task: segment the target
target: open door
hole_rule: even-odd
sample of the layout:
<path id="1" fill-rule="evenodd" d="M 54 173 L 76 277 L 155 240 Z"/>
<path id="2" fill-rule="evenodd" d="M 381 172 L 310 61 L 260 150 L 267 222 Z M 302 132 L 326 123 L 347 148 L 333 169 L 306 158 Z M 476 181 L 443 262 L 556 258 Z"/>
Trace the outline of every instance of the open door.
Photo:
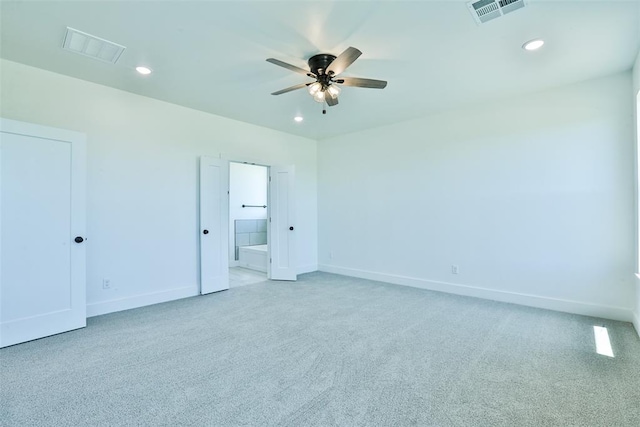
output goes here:
<path id="1" fill-rule="evenodd" d="M 200 284 L 200 294 L 206 294 L 229 289 L 228 220 L 228 162 L 220 159 L 202 156 L 200 160 Z"/>
<path id="2" fill-rule="evenodd" d="M 270 208 L 269 239 L 269 251 L 268 278 L 274 280 L 284 280 L 293 281 L 297 280 L 295 249 L 296 236 L 294 210 L 295 203 L 294 194 L 294 166 L 271 166 L 269 177 L 269 204 Z"/>
<path id="3" fill-rule="evenodd" d="M 0 118 L 0 233 L 1 237 L 0 272 L 0 348 L 86 326 L 86 157 L 85 136 L 79 133 Z"/>

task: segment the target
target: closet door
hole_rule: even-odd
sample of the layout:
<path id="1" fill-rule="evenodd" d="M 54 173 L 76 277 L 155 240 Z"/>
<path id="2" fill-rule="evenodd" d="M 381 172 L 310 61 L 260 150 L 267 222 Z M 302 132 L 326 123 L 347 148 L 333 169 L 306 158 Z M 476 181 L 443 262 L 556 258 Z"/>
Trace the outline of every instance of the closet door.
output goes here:
<path id="1" fill-rule="evenodd" d="M 0 348 L 86 326 L 85 211 L 85 139 L 83 134 L 9 120 L 1 119 L 0 124 L 0 325 Z"/>

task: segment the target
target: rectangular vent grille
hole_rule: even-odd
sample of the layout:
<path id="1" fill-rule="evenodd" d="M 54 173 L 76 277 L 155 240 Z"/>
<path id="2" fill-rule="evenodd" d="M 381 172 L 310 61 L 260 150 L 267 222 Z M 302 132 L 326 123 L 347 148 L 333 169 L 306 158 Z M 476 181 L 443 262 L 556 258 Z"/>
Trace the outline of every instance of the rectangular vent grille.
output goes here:
<path id="1" fill-rule="evenodd" d="M 63 46 L 65 50 L 102 61 L 114 64 L 116 63 L 126 48 L 123 46 L 69 27 L 67 27 L 67 31 L 64 39 Z"/>
<path id="2" fill-rule="evenodd" d="M 522 8 L 526 5 L 527 0 L 478 0 L 476 1 L 468 2 L 467 5 L 477 24 L 481 24 L 500 17 L 515 10 Z"/>

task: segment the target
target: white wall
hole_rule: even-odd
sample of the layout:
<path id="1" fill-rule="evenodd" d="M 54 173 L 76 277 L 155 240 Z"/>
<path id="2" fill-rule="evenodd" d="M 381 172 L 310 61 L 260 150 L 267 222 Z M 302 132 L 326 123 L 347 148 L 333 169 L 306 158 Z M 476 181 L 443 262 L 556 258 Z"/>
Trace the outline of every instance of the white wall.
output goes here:
<path id="1" fill-rule="evenodd" d="M 462 294 L 630 321 L 632 317 L 634 255 L 632 105 L 629 101 L 630 72 L 512 100 L 507 100 L 324 140 L 318 143 L 319 213 L 319 261 L 321 270 Z M 459 275 L 452 274 L 451 264 L 459 265 Z"/>
<path id="2" fill-rule="evenodd" d="M 635 122 L 636 160 L 636 202 L 635 206 L 636 212 L 636 237 L 637 235 L 636 246 L 640 241 L 640 212 L 638 212 L 640 201 L 640 129 L 639 130 L 640 122 L 640 52 L 639 52 L 633 68 L 633 93 L 635 109 Z M 635 302 L 634 325 L 640 337 L 640 277 L 636 277 L 636 291 Z M 640 248 L 636 247 L 636 262 L 638 263 L 636 267 L 636 273 L 640 273 Z"/>
<path id="3" fill-rule="evenodd" d="M 202 155 L 252 158 L 268 164 L 294 164 L 296 169 L 296 198 L 299 272 L 314 271 L 317 263 L 317 162 L 315 141 L 189 109 L 16 63 L 1 60 L 0 115 L 6 118 L 78 131 L 87 134 L 88 197 L 87 262 L 88 275 L 87 294 L 89 315 L 93 315 L 196 294 L 198 290 L 197 159 Z M 110 278 L 114 289 L 102 290 L 102 278 Z"/>
<path id="4" fill-rule="evenodd" d="M 633 77 L 633 81 L 634 91 L 637 93 L 638 90 L 640 90 L 640 51 L 637 57 L 632 71 Z"/>
<path id="5" fill-rule="evenodd" d="M 268 168 L 262 166 L 231 162 L 230 165 L 230 184 L 229 209 L 230 213 L 229 217 L 230 221 L 229 229 L 230 235 L 229 239 L 230 245 L 229 252 L 230 258 L 230 262 L 236 265 L 235 259 L 234 230 L 235 219 L 267 219 L 267 209 L 263 208 L 244 208 L 241 206 L 247 204 L 260 206 L 267 205 Z"/>

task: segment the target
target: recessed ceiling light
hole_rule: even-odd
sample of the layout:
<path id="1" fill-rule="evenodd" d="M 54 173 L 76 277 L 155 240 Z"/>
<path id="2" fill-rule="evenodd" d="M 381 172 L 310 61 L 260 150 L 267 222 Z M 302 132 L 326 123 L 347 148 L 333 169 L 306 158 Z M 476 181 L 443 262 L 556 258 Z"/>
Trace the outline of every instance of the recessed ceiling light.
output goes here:
<path id="1" fill-rule="evenodd" d="M 522 45 L 523 49 L 524 49 L 528 51 L 533 51 L 538 49 L 544 45 L 544 41 L 540 39 L 536 39 L 528 41 Z"/>
<path id="2" fill-rule="evenodd" d="M 294 120 L 297 122 L 301 122 L 303 121 L 303 117 L 301 116 L 298 116 L 294 117 Z"/>
<path id="3" fill-rule="evenodd" d="M 139 66 L 135 68 L 137 72 L 143 75 L 147 75 L 151 74 L 152 70 L 150 68 L 143 66 Z"/>

